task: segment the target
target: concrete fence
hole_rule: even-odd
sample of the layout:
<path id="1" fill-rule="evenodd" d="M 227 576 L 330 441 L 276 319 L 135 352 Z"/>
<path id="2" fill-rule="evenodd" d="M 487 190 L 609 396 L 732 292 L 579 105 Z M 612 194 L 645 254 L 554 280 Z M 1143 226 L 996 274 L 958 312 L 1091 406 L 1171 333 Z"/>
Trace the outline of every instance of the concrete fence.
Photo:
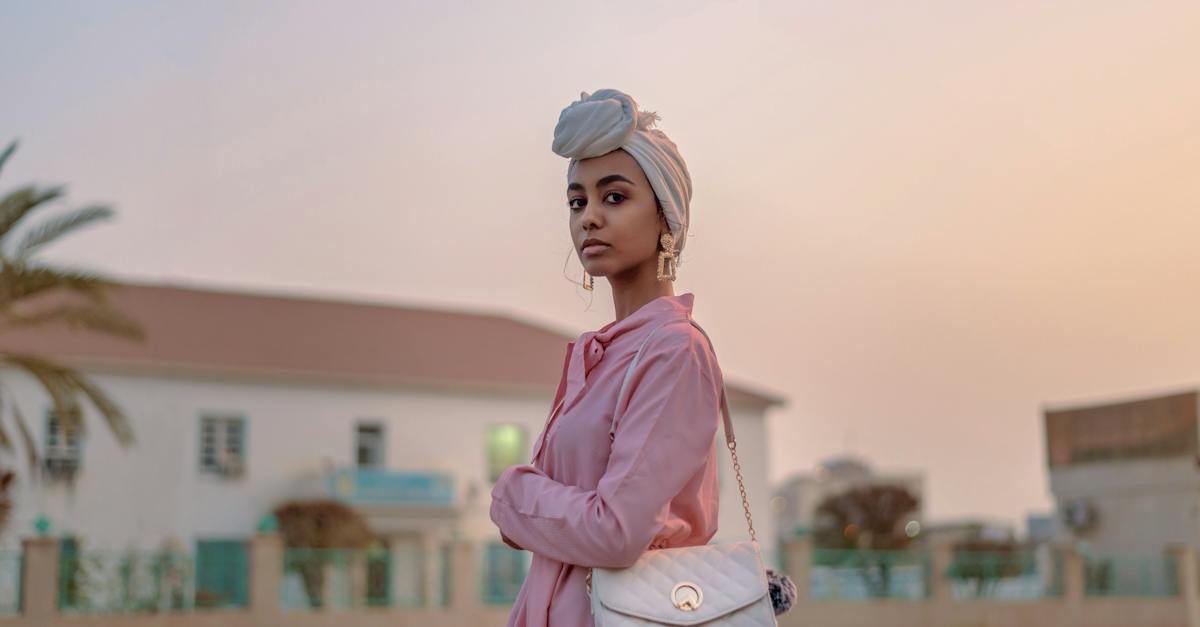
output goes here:
<path id="1" fill-rule="evenodd" d="M 1088 596 L 1084 557 L 1067 547 L 1056 549 L 1061 567 L 1061 591 L 1053 596 L 1022 600 L 956 599 L 951 578 L 946 575 L 955 555 L 950 547 L 935 547 L 929 551 L 927 594 L 915 599 L 883 598 L 855 600 L 811 598 L 814 552 L 808 541 L 798 540 L 784 545 L 785 561 L 801 595 L 795 608 L 779 618 L 781 627 L 834 627 L 884 624 L 895 627 L 1200 627 L 1200 595 L 1195 551 L 1187 545 L 1167 549 L 1177 585 L 1172 594 L 1153 597 L 1131 596 Z M 245 607 L 224 609 L 193 609 L 120 614 L 78 614 L 60 610 L 59 542 L 53 538 L 35 538 L 24 541 L 21 577 L 21 606 L 18 615 L 0 618 L 0 627 L 98 626 L 113 627 L 375 627 L 420 626 L 424 627 L 504 625 L 509 607 L 482 603 L 479 547 L 471 543 L 457 542 L 450 545 L 448 599 L 434 607 L 373 607 L 366 603 L 364 576 L 351 577 L 351 607 L 295 610 L 285 608 L 280 600 L 284 569 L 284 547 L 276 534 L 260 534 L 248 540 L 248 597 Z"/>

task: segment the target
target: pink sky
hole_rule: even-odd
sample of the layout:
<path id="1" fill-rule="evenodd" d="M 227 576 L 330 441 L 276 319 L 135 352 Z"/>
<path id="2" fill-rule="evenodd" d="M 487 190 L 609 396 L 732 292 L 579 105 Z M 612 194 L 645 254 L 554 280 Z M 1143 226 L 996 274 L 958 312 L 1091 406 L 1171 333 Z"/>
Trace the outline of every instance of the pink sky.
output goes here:
<path id="1" fill-rule="evenodd" d="M 885 469 L 925 471 L 931 517 L 985 516 L 1013 520 L 1050 507 L 1039 406 L 1200 385 L 1200 246 L 1200 4 L 1192 2 L 759 2 L 317 3 L 8 3 L 0 16 L 0 56 L 11 95 L 0 100 L 0 129 L 24 142 L 0 184 L 66 182 L 75 203 L 112 202 L 119 220 L 64 241 L 48 257 L 96 267 L 121 277 L 511 311 L 571 332 L 597 328 L 613 319 L 607 284 L 599 279 L 593 302 L 561 276 L 569 253 L 564 161 L 548 150 L 557 114 L 583 90 L 620 88 L 663 116 L 660 126 L 680 145 L 695 182 L 691 234 L 675 291 L 696 293 L 695 316 L 712 335 L 727 376 L 787 395 L 790 406 L 772 415 L 771 475 L 777 480 L 848 450 Z"/>

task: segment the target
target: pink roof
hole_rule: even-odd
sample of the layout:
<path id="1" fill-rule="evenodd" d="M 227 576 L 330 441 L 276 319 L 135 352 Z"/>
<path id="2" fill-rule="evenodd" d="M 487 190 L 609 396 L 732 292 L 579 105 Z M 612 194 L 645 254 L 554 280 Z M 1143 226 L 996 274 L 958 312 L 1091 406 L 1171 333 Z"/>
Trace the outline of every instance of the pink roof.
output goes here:
<path id="1" fill-rule="evenodd" d="M 125 284 L 111 291 L 114 304 L 146 329 L 146 342 L 136 342 L 58 326 L 4 333 L 3 346 L 9 352 L 33 352 L 83 367 L 125 371 L 233 375 L 390 385 L 399 385 L 552 394 L 558 382 L 569 336 L 498 313 L 472 312 L 162 285 Z M 782 399 L 729 383 L 730 403 L 760 408 L 784 403 Z"/>

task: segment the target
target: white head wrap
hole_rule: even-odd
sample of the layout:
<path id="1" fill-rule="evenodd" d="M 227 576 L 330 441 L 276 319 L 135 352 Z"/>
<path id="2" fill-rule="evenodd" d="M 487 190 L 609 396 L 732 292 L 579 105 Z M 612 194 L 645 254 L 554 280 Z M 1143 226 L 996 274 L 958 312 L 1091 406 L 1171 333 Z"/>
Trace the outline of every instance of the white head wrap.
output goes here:
<path id="1" fill-rule="evenodd" d="M 557 154 L 571 159 L 568 169 L 568 176 L 579 160 L 603 155 L 619 148 L 630 154 L 642 168 L 659 202 L 672 233 L 677 251 L 682 251 L 689 221 L 689 208 L 692 191 L 692 183 L 686 165 L 675 144 L 660 130 L 651 128 L 660 117 L 654 112 L 640 111 L 632 97 L 616 89 L 602 89 L 590 94 L 582 91 L 580 99 L 563 109 L 555 128 L 552 149 Z"/>

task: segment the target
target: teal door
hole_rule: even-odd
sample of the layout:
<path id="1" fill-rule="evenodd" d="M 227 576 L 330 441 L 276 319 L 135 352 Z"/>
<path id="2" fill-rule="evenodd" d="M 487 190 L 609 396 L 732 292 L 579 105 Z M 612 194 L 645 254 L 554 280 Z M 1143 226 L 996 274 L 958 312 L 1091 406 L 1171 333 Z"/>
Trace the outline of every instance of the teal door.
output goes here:
<path id="1" fill-rule="evenodd" d="M 248 557 L 245 542 L 237 540 L 199 540 L 196 545 L 195 574 L 195 607 L 246 607 L 248 599 Z"/>

